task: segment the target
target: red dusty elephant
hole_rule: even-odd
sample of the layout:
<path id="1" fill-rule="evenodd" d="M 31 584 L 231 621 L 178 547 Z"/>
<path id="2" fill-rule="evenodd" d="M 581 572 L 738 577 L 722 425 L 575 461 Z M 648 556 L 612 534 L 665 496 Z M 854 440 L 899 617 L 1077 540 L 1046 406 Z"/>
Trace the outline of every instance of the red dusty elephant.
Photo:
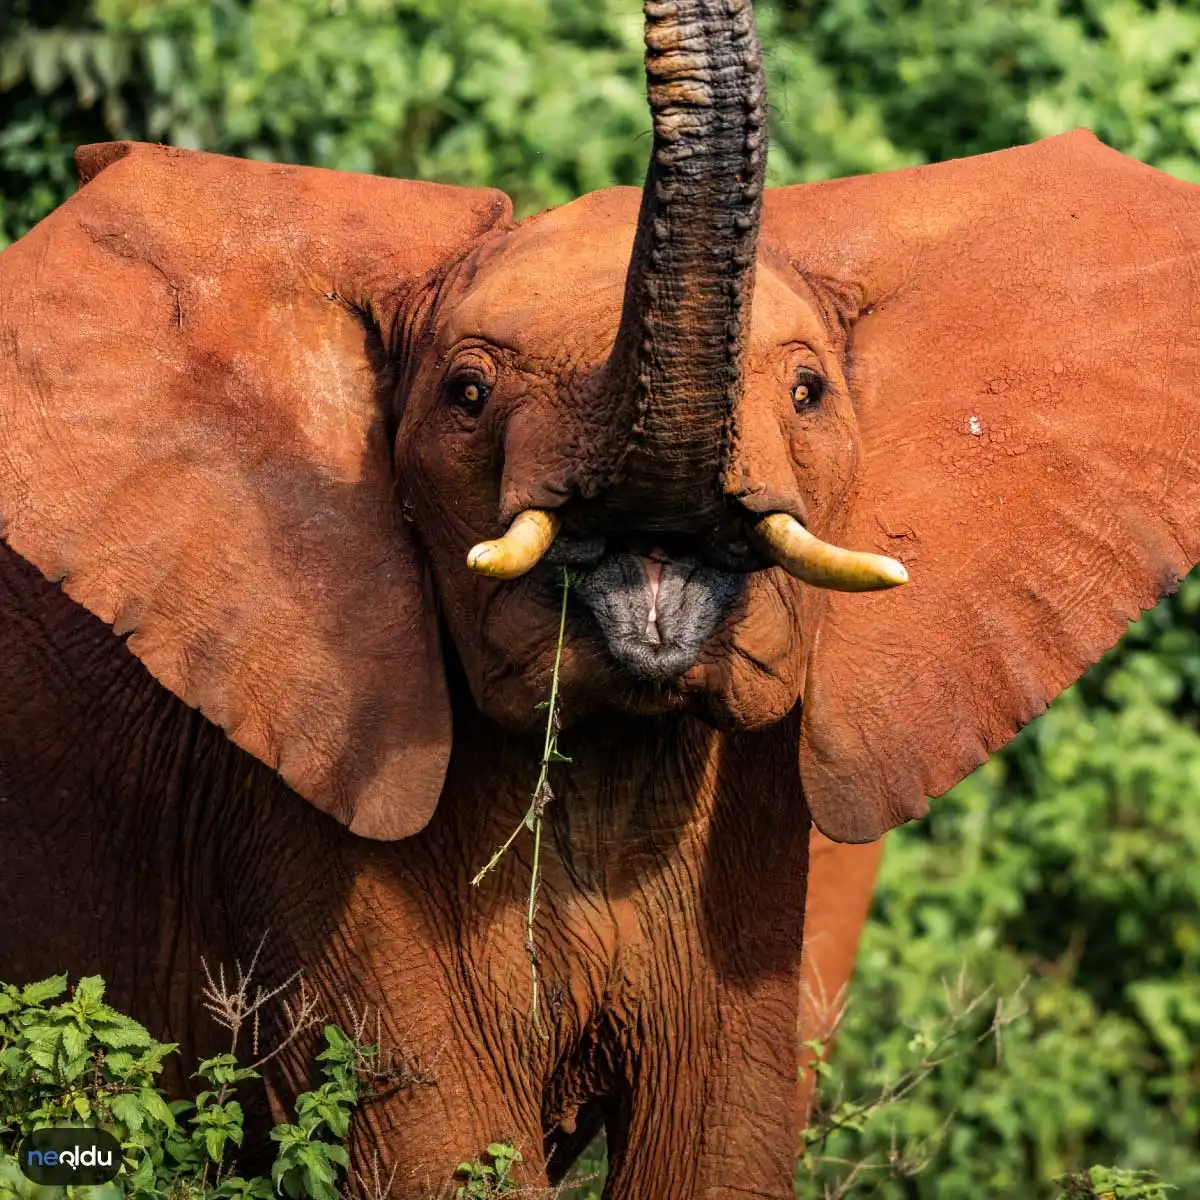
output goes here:
<path id="1" fill-rule="evenodd" d="M 193 1047 L 206 1037 L 196 980 L 198 960 L 246 960 L 266 927 L 265 982 L 301 966 L 333 1017 L 368 1004 L 434 1078 L 365 1109 L 355 1145 L 395 1165 L 397 1195 L 437 1194 L 461 1159 L 508 1135 L 524 1150 L 529 1181 L 556 1179 L 602 1123 L 610 1146 L 609 1200 L 790 1195 L 801 1106 L 797 1041 L 810 819 L 833 841 L 867 843 L 912 817 L 1038 713 L 1200 558 L 1200 192 L 1075 133 L 1002 153 L 883 175 L 763 191 L 766 96 L 749 0 L 646 0 L 647 74 L 655 137 L 645 188 L 605 190 L 517 223 L 503 194 L 261 163 L 127 143 L 80 150 L 81 190 L 0 258 L 0 845 L 0 979 L 95 970 L 154 1032 Z M 540 764 L 566 570 L 571 574 L 560 677 L 562 755 L 551 767 L 535 931 L 545 1036 L 533 1028 L 525 926 L 532 848 L 522 837 L 477 888 L 469 880 L 525 815 Z M 869 890 L 832 871 L 814 906 L 827 929 L 833 990 L 850 967 L 838 921 L 858 922 Z M 309 1048 L 295 1044 L 267 1082 L 279 1098 L 306 1081 Z"/>

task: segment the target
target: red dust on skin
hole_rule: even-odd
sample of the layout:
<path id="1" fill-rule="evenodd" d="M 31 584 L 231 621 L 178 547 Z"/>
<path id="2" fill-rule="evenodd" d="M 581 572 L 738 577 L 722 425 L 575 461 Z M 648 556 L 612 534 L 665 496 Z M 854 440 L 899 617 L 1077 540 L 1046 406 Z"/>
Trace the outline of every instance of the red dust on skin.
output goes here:
<path id="1" fill-rule="evenodd" d="M 470 546 L 502 533 L 512 515 L 526 507 L 558 506 L 612 437 L 605 371 L 620 322 L 623 288 L 642 193 L 631 187 L 595 192 L 490 237 L 452 272 L 407 348 L 414 366 L 396 399 L 401 409 L 395 452 L 401 485 L 418 529 L 440 531 L 425 541 L 444 614 L 477 705 L 507 726 L 532 732 L 549 682 L 557 646 L 559 571 L 539 571 L 503 584 L 475 574 L 465 566 Z M 854 410 L 839 360 L 844 331 L 813 289 L 782 257 L 766 248 L 760 257 L 748 330 L 744 389 L 739 408 L 740 439 L 730 455 L 729 478 L 750 512 L 768 508 L 795 512 L 819 529 L 830 522 L 852 480 L 858 451 Z M 593 623 L 585 614 L 571 612 L 560 672 L 564 726 L 615 705 L 645 715 L 691 710 L 722 726 L 761 727 L 788 712 L 801 694 L 804 677 L 803 635 L 812 591 L 777 569 L 745 576 L 741 595 L 690 668 L 670 682 L 638 683 L 616 667 Z M 464 358 L 477 365 L 486 354 L 491 392 L 482 413 L 466 422 L 446 400 L 442 382 Z M 818 368 L 829 382 L 819 412 L 797 415 L 792 398 L 793 377 L 800 368 Z"/>

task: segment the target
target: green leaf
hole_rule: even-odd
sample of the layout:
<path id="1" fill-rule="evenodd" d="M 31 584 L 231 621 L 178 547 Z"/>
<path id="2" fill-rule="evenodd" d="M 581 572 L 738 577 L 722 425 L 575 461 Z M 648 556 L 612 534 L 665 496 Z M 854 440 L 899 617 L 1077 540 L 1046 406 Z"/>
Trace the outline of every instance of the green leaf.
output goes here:
<path id="1" fill-rule="evenodd" d="M 272 1200 L 275 1194 L 271 1184 L 268 1180 L 260 1178 L 246 1179 L 234 1176 L 226 1180 L 210 1194 L 215 1197 L 226 1198 L 230 1200 Z"/>
<path id="2" fill-rule="evenodd" d="M 135 1093 L 148 1119 L 155 1121 L 169 1129 L 175 1129 L 175 1121 L 173 1113 L 159 1093 L 150 1087 L 142 1087 Z"/>
<path id="3" fill-rule="evenodd" d="M 167 1137 L 162 1143 L 164 1149 L 171 1162 L 177 1166 L 179 1173 L 196 1172 L 202 1170 L 207 1157 L 202 1138 L 193 1130 L 193 1136 L 186 1139 L 175 1137 Z"/>
<path id="4" fill-rule="evenodd" d="M 29 1042 L 26 1052 L 33 1063 L 39 1067 L 49 1070 L 53 1070 L 57 1064 L 60 1038 L 58 1030 L 43 1031 L 35 1038 Z"/>
<path id="5" fill-rule="evenodd" d="M 90 1006 L 99 1004 L 102 1000 L 105 993 L 105 985 L 103 979 L 99 976 L 88 976 L 80 979 L 74 991 L 72 999 L 77 1004 Z"/>
<path id="6" fill-rule="evenodd" d="M 90 1040 L 89 1033 L 74 1024 L 64 1026 L 61 1032 L 61 1043 L 63 1055 L 69 1059 L 76 1059 L 86 1054 Z"/>
<path id="7" fill-rule="evenodd" d="M 326 1049 L 317 1055 L 318 1062 L 336 1058 L 342 1061 L 353 1061 L 355 1052 L 355 1043 L 340 1027 L 334 1024 L 326 1024 L 322 1030 L 327 1044 Z"/>
<path id="8" fill-rule="evenodd" d="M 310 1189 L 314 1180 L 318 1180 L 323 1184 L 331 1184 L 335 1177 L 335 1171 L 328 1160 L 330 1147 L 326 1144 L 318 1142 L 311 1142 L 298 1152 L 300 1160 L 303 1164 Z"/>
<path id="9" fill-rule="evenodd" d="M 280 1153 L 297 1145 L 306 1144 L 309 1140 L 306 1132 L 298 1126 L 289 1124 L 277 1124 L 269 1133 L 270 1139 L 281 1143 L 281 1149 Z"/>
<path id="10" fill-rule="evenodd" d="M 130 1132 L 136 1133 L 144 1126 L 144 1111 L 141 1104 L 135 1095 L 128 1093 L 118 1093 L 111 1096 L 108 1103 L 114 1117 L 125 1125 Z"/>
<path id="11" fill-rule="evenodd" d="M 357 1083 L 354 1076 L 360 1053 L 365 1055 L 369 1048 L 359 1048 L 345 1032 L 335 1025 L 327 1025 L 323 1028 L 327 1047 L 317 1055 L 317 1060 L 323 1064 L 322 1070 L 327 1079 L 335 1082 L 354 1086 L 354 1096 L 357 1097 Z"/>
<path id="12" fill-rule="evenodd" d="M 139 1057 L 137 1061 L 137 1070 L 152 1076 L 161 1073 L 163 1060 L 178 1049 L 178 1043 L 154 1043 L 145 1050 Z"/>
<path id="13" fill-rule="evenodd" d="M 106 1184 L 66 1189 L 67 1195 L 74 1200 L 124 1200 L 125 1192 L 120 1182 L 114 1180 Z"/>
<path id="14" fill-rule="evenodd" d="M 26 985 L 20 993 L 20 1002 L 26 1006 L 40 1006 L 49 1000 L 54 999 L 63 994 L 68 989 L 67 976 L 63 974 L 54 976 Z"/>
<path id="15" fill-rule="evenodd" d="M 239 1067 L 235 1055 L 227 1053 L 202 1061 L 199 1065 L 194 1077 L 201 1077 L 216 1085 L 235 1083 L 245 1079 L 258 1078 L 258 1073 L 252 1069 Z"/>
<path id="16" fill-rule="evenodd" d="M 120 1050 L 111 1050 L 104 1057 L 104 1072 L 106 1076 L 118 1082 L 124 1082 L 132 1072 L 136 1061 L 133 1056 L 126 1051 Z"/>
<path id="17" fill-rule="evenodd" d="M 136 1195 L 144 1194 L 152 1190 L 155 1172 L 153 1158 L 148 1154 L 144 1154 L 133 1173 L 129 1178 L 129 1186 L 132 1193 Z"/>
<path id="18" fill-rule="evenodd" d="M 147 1030 L 134 1022 L 117 1025 L 97 1025 L 93 1031 L 93 1038 L 106 1047 L 118 1049 L 129 1048 L 141 1049 L 152 1045 L 152 1040 Z"/>

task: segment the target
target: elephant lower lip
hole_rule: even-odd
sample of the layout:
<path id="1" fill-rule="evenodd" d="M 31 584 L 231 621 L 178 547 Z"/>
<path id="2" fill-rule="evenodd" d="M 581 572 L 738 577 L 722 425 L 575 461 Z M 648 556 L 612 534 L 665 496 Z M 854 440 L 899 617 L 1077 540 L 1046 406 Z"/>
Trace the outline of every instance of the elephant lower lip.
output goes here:
<path id="1" fill-rule="evenodd" d="M 625 671 L 641 680 L 663 682 L 677 679 L 696 663 L 707 641 L 723 619 L 742 588 L 738 575 L 708 566 L 696 558 L 670 559 L 656 554 L 654 575 L 657 588 L 649 586 L 644 556 L 627 553 L 609 553 L 580 578 L 573 589 L 598 626 L 611 656 Z"/>

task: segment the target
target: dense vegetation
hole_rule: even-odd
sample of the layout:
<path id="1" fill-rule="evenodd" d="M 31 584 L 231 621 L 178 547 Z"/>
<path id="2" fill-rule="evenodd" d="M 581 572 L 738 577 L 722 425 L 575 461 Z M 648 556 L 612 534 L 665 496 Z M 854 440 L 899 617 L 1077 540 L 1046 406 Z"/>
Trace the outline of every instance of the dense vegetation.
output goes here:
<path id="1" fill-rule="evenodd" d="M 925 1044 L 945 1021 L 946 993 L 965 964 L 971 986 L 1014 991 L 1026 976 L 1021 1015 L 1004 1027 L 1001 1056 L 988 1038 L 937 1070 L 906 1103 L 890 1106 L 861 1139 L 837 1135 L 825 1152 L 887 1159 L 891 1137 L 933 1139 L 931 1167 L 913 1179 L 881 1185 L 883 1197 L 1050 1196 L 1052 1176 L 1099 1161 L 1157 1169 L 1187 1196 L 1200 1193 L 1200 578 L 1141 622 L 1118 649 L 1004 753 L 936 805 L 929 821 L 894 834 L 836 1061 L 851 1094 L 869 1090 Z M 72 146 L 125 135 L 251 156 L 506 188 L 524 213 L 611 182 L 639 183 L 647 149 L 638 3 L 634 0 L 8 0 L 0 15 L 0 242 L 15 237 L 72 190 Z M 1086 124 L 1112 145 L 1182 177 L 1200 180 L 1200 0 L 811 0 L 758 0 L 773 106 L 772 183 L 880 169 L 985 151 Z"/>
<path id="2" fill-rule="evenodd" d="M 99 976 L 81 978 L 71 990 L 65 974 L 19 986 L 0 982 L 0 1200 L 118 1200 L 127 1195 L 149 1200 L 340 1200 L 350 1164 L 345 1142 L 355 1107 L 374 1096 L 377 1083 L 395 1081 L 376 1043 L 369 1044 L 334 1025 L 324 1025 L 324 1047 L 316 1056 L 323 1082 L 295 1099 L 295 1123 L 276 1123 L 269 1135 L 275 1149 L 269 1177 L 241 1175 L 234 1159 L 244 1140 L 243 1095 L 262 1067 L 286 1045 L 258 1046 L 258 1013 L 285 989 L 250 992 L 250 975 L 237 968 L 231 988 L 221 967 L 215 976 L 205 967 L 204 1005 L 229 1036 L 229 1050 L 197 1064 L 193 1077 L 201 1082 L 194 1100 L 164 1101 L 159 1076 L 177 1044 L 156 1042 L 142 1025 L 104 1003 L 105 983 Z M 105 1183 L 74 1187 L 34 1183 L 21 1172 L 32 1131 L 69 1123 L 98 1126 L 112 1134 L 111 1178 Z M 473 1160 L 461 1164 L 457 1200 L 493 1194 L 483 1189 L 497 1174 L 494 1165 Z M 288 1040 L 322 1024 L 300 990 L 288 1012 L 291 1028 Z M 492 1160 L 521 1159 L 509 1144 L 488 1146 Z"/>

